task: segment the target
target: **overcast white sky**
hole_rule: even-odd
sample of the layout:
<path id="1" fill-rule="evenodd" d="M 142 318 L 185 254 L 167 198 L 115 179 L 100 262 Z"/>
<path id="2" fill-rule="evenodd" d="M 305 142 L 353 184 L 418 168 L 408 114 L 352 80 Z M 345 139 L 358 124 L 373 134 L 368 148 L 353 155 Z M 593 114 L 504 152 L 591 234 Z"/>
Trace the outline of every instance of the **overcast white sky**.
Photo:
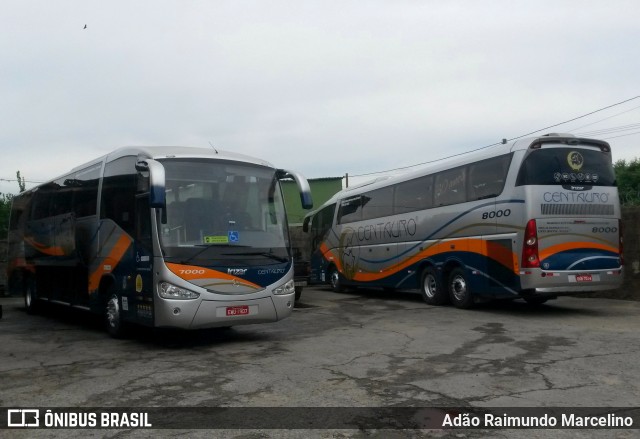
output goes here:
<path id="1" fill-rule="evenodd" d="M 420 163 L 524 134 L 640 95 L 640 1 L 576 1 L 515 1 L 341 0 L 301 1 L 129 0 L 92 1 L 4 0 L 0 17 L 0 140 L 2 147 L 0 179 L 15 179 L 16 169 L 29 181 L 43 181 L 61 174 L 75 166 L 126 145 L 182 145 L 220 148 L 264 158 L 281 167 L 298 170 L 309 178 L 361 174 Z M 640 98 L 548 131 L 580 133 L 608 129 L 612 132 L 595 135 L 612 143 L 614 160 L 640 156 Z M 17 183 L 0 181 L 0 192 L 17 192 Z M 621 129 L 637 123 L 636 129 Z"/>

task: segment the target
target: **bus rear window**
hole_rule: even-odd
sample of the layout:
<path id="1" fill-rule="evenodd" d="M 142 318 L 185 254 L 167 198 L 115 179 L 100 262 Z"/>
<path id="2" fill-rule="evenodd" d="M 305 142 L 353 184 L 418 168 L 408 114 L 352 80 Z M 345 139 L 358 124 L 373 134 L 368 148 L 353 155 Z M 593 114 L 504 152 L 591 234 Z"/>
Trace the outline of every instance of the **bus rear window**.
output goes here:
<path id="1" fill-rule="evenodd" d="M 615 178 L 610 155 L 597 150 L 574 148 L 546 148 L 532 151 L 525 159 L 522 164 L 517 178 L 516 185 L 552 185 L 579 184 L 595 186 L 615 186 Z"/>

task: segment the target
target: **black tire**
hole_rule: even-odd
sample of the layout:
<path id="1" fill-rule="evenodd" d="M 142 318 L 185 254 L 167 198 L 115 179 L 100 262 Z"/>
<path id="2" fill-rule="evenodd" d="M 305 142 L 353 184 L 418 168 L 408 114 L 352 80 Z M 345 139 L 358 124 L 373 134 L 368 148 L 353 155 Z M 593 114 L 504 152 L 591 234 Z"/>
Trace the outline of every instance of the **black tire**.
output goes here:
<path id="1" fill-rule="evenodd" d="M 547 302 L 550 298 L 546 297 L 526 297 L 523 299 L 527 302 L 526 303 L 532 306 L 538 306 L 543 304 Z"/>
<path id="2" fill-rule="evenodd" d="M 303 288 L 302 286 L 298 286 L 296 287 L 295 288 L 295 301 L 299 301 L 303 290 Z"/>
<path id="3" fill-rule="evenodd" d="M 465 272 L 461 267 L 456 267 L 449 274 L 447 286 L 451 303 L 458 308 L 465 309 L 471 308 L 475 305 L 474 298 Z"/>
<path id="4" fill-rule="evenodd" d="M 445 304 L 448 302 L 448 297 L 446 289 L 442 285 L 436 270 L 432 267 L 427 267 L 422 271 L 421 282 L 421 294 L 424 300 L 427 304 L 437 306 Z"/>
<path id="5" fill-rule="evenodd" d="M 121 312 L 120 301 L 115 293 L 113 293 L 108 295 L 105 307 L 105 320 L 107 331 L 113 338 L 124 338 L 127 332 L 127 324 L 123 321 Z"/>
<path id="6" fill-rule="evenodd" d="M 36 284 L 34 279 L 29 278 L 25 280 L 24 289 L 24 302 L 26 311 L 30 314 L 34 314 L 38 312 L 39 308 L 39 300 L 37 297 Z"/>
<path id="7" fill-rule="evenodd" d="M 336 267 L 332 267 L 329 271 L 329 283 L 331 287 L 331 289 L 335 292 L 342 292 L 346 289 L 342 286 L 341 281 L 341 277 L 339 272 Z"/>

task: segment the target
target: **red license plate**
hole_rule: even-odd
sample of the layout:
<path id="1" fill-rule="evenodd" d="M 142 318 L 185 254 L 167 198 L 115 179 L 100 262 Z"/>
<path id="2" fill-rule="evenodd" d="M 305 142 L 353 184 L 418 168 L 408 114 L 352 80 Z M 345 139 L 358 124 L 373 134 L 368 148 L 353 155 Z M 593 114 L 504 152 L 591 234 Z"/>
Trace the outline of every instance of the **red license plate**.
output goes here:
<path id="1" fill-rule="evenodd" d="M 229 316 L 233 316 L 248 315 L 249 313 L 249 306 L 245 305 L 241 306 L 234 306 L 226 307 L 226 315 Z"/>
<path id="2" fill-rule="evenodd" d="M 576 275 L 576 282 L 590 282 L 593 280 L 591 274 L 579 274 L 581 275 Z"/>

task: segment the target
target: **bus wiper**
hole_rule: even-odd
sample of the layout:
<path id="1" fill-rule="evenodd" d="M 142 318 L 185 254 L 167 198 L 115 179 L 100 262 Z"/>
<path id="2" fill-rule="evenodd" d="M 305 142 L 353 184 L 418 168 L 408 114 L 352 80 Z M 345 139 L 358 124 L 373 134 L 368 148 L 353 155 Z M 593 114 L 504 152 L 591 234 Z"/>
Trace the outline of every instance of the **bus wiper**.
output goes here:
<path id="1" fill-rule="evenodd" d="M 238 255 L 245 256 L 264 256 L 277 261 L 282 262 L 287 262 L 290 260 L 287 258 L 285 258 L 278 256 L 272 252 L 242 252 L 240 253 L 223 253 L 223 255 L 228 256 Z"/>
<path id="2" fill-rule="evenodd" d="M 194 247 L 203 247 L 196 252 L 196 253 L 189 257 L 185 260 L 181 261 L 181 264 L 185 265 L 189 265 L 188 264 L 210 248 L 211 248 L 211 245 L 203 244 L 198 244 Z"/>

